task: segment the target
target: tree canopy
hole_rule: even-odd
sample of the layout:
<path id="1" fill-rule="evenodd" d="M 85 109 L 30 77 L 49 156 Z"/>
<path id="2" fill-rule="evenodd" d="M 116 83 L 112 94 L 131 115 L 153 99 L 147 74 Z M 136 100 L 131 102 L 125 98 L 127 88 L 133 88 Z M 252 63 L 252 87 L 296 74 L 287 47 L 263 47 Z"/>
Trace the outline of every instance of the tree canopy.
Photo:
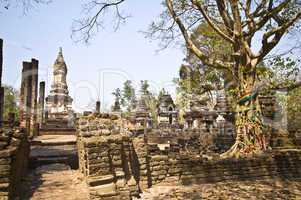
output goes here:
<path id="1" fill-rule="evenodd" d="M 19 111 L 18 107 L 19 95 L 17 90 L 10 86 L 6 85 L 4 85 L 4 120 L 8 120 L 9 113 L 14 113 L 16 118 L 20 117 L 19 116 Z"/>

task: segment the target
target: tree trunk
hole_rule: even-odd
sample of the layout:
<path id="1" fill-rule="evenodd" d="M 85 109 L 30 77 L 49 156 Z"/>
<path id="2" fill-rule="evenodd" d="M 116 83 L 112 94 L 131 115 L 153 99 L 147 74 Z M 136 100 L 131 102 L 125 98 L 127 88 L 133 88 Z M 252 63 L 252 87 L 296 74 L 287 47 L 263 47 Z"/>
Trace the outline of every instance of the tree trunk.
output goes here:
<path id="1" fill-rule="evenodd" d="M 258 98 L 258 91 L 254 90 L 254 81 L 249 81 L 249 84 L 244 84 L 241 88 L 241 97 L 238 101 L 236 107 L 235 125 L 236 131 L 236 139 L 234 145 L 226 152 L 221 155 L 221 157 L 237 157 L 264 152 L 267 148 L 268 140 L 269 136 L 267 128 L 263 123 L 263 117 L 261 109 Z"/>

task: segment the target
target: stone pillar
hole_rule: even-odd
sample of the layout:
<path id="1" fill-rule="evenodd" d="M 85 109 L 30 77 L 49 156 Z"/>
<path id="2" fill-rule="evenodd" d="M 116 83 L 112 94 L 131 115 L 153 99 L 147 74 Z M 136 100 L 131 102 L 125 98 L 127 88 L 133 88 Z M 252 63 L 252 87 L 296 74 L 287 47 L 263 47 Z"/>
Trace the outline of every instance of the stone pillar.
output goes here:
<path id="1" fill-rule="evenodd" d="M 40 82 L 39 89 L 39 120 L 40 128 L 41 126 L 44 122 L 44 112 L 45 108 L 44 110 L 45 104 L 45 83 L 44 81 Z"/>
<path id="2" fill-rule="evenodd" d="M 29 136 L 30 130 L 30 120 L 31 112 L 32 94 L 32 90 L 31 88 L 32 84 L 31 70 L 32 66 L 31 62 L 23 62 L 21 85 L 20 94 L 20 126 L 24 128 L 26 128 L 26 134 L 28 134 Z"/>
<path id="3" fill-rule="evenodd" d="M 0 38 L 0 86 L 2 86 L 2 77 L 3 63 L 3 39 Z"/>
<path id="4" fill-rule="evenodd" d="M 0 37 L 0 86 L 1 90 L 0 97 L 0 128 L 2 125 L 3 118 L 4 106 L 4 88 L 2 88 L 2 78 L 3 62 L 3 41 Z"/>
<path id="5" fill-rule="evenodd" d="M 100 105 L 101 107 L 100 101 L 96 101 L 96 108 L 95 112 L 98 113 L 100 113 Z"/>
<path id="6" fill-rule="evenodd" d="M 38 132 L 37 118 L 37 114 L 38 106 L 37 102 L 38 92 L 38 67 L 39 61 L 35 59 L 32 59 L 31 62 L 32 69 L 31 70 L 31 85 L 32 83 L 31 89 L 32 95 L 31 102 L 32 100 L 31 107 L 31 117 L 30 121 L 32 129 L 31 128 L 30 135 L 32 136 L 36 136 Z"/>
<path id="7" fill-rule="evenodd" d="M 4 87 L 0 87 L 0 126 L 1 128 L 3 124 L 3 120 L 5 119 L 3 119 L 4 107 L 4 94 L 5 96 L 4 91 Z"/>
<path id="8" fill-rule="evenodd" d="M 19 116 L 20 126 L 23 128 L 25 128 L 26 108 L 26 98 L 25 93 L 26 77 L 27 66 L 26 62 L 23 62 L 22 65 L 21 86 L 20 84 L 20 95 L 19 112 Z"/>
<path id="9" fill-rule="evenodd" d="M 28 63 L 29 67 L 29 69 L 26 73 L 27 79 L 26 77 L 25 90 L 25 123 L 26 121 L 25 125 L 27 132 L 28 135 L 31 135 L 32 128 L 31 124 L 31 120 L 32 102 L 32 76 L 30 75 L 31 73 L 31 63 Z"/>

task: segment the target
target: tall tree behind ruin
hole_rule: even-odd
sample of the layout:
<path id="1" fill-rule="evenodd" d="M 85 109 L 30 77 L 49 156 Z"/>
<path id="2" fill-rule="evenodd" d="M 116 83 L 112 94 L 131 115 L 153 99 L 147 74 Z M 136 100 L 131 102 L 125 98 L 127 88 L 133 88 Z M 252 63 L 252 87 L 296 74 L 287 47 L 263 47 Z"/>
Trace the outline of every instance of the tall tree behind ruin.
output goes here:
<path id="1" fill-rule="evenodd" d="M 121 102 L 122 106 L 126 107 L 126 111 L 129 112 L 133 109 L 133 105 L 135 104 L 136 99 L 135 90 L 133 86 L 132 87 L 132 82 L 129 80 L 128 80 L 124 82 L 122 92 L 122 97 Z"/>
<path id="2" fill-rule="evenodd" d="M 15 114 L 15 118 L 18 119 L 19 117 L 19 111 L 18 107 L 19 99 L 19 93 L 17 90 L 10 86 L 6 85 L 4 85 L 4 117 L 3 115 L 4 120 L 8 120 L 9 115 L 10 113 L 14 113 Z"/>
<path id="3" fill-rule="evenodd" d="M 170 35 L 171 30 L 175 30 L 175 24 L 178 28 L 177 30 L 184 38 L 187 50 L 195 55 L 205 65 L 211 68 L 228 71 L 237 85 L 234 91 L 237 97 L 236 110 L 236 130 L 237 136 L 236 141 L 232 148 L 222 156 L 238 156 L 242 154 L 247 154 L 265 151 L 268 147 L 268 133 L 262 121 L 262 113 L 258 99 L 258 93 L 266 84 L 260 81 L 257 72 L 257 67 L 277 45 L 283 36 L 297 24 L 301 16 L 300 7 L 295 1 L 287 0 L 263 0 L 258 2 L 253 0 L 210 0 L 206 1 L 192 0 L 166 0 L 165 3 L 167 10 L 162 13 L 159 26 L 152 24 L 154 28 L 160 27 L 151 36 L 158 34 L 157 38 L 164 40 L 173 40 L 175 35 Z M 231 48 L 230 53 L 223 58 L 217 58 L 209 54 L 202 48 L 198 48 L 191 36 L 191 28 L 192 28 L 204 23 L 213 29 Z M 88 39 L 91 30 L 101 24 L 97 23 L 101 15 L 104 10 L 113 9 L 112 12 L 116 12 L 118 17 L 120 5 L 126 1 L 121 0 L 119 1 L 104 1 L 94 6 L 99 8 L 97 13 L 83 24 L 79 24 L 81 28 L 77 30 L 83 33 Z M 261 45 L 259 51 L 255 51 L 252 47 L 254 43 L 254 36 L 257 34 L 256 40 L 261 39 Z M 119 18 L 123 19 L 121 14 Z"/>
<path id="4" fill-rule="evenodd" d="M 151 92 L 149 88 L 150 86 L 147 80 L 141 80 L 140 83 L 140 91 L 141 98 L 144 98 L 146 104 L 150 111 L 151 115 L 152 118 L 154 123 L 158 122 L 157 121 L 157 107 L 158 101 L 155 94 L 152 92 Z"/>
<path id="5" fill-rule="evenodd" d="M 181 1 L 166 0 L 167 7 L 170 14 L 179 28 L 185 40 L 187 49 L 200 59 L 206 66 L 220 70 L 225 70 L 232 74 L 232 78 L 238 83 L 235 89 L 235 93 L 237 97 L 236 112 L 236 131 L 237 137 L 235 143 L 229 151 L 224 154 L 224 156 L 237 156 L 266 150 L 268 146 L 268 130 L 266 130 L 262 120 L 262 112 L 259 103 L 258 94 L 263 86 L 258 77 L 257 71 L 257 67 L 263 60 L 279 42 L 286 32 L 297 23 L 301 16 L 300 8 L 293 2 L 288 0 L 284 1 L 262 1 L 258 4 L 254 1 L 250 0 L 244 1 L 233 0 L 229 1 L 207 1 L 203 3 L 197 0 L 185 1 Z M 231 51 L 228 57 L 215 58 L 208 54 L 202 48 L 198 48 L 189 33 L 185 19 L 181 16 L 179 6 L 186 8 L 185 11 L 199 17 L 200 21 L 195 23 L 206 23 L 225 41 L 231 46 Z M 255 34 L 263 32 L 261 36 L 262 45 L 258 53 L 251 48 Z"/>

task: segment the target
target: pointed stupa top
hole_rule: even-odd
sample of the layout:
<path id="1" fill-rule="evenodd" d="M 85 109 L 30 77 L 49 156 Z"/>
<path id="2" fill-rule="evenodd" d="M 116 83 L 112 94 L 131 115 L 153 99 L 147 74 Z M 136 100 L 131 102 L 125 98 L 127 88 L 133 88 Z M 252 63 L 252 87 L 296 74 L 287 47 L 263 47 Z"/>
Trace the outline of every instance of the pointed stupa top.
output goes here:
<path id="1" fill-rule="evenodd" d="M 67 72 L 67 68 L 63 55 L 62 51 L 62 47 L 59 47 L 59 50 L 57 58 L 54 65 L 54 69 L 55 71 L 59 70 L 63 70 L 66 74 Z"/>

